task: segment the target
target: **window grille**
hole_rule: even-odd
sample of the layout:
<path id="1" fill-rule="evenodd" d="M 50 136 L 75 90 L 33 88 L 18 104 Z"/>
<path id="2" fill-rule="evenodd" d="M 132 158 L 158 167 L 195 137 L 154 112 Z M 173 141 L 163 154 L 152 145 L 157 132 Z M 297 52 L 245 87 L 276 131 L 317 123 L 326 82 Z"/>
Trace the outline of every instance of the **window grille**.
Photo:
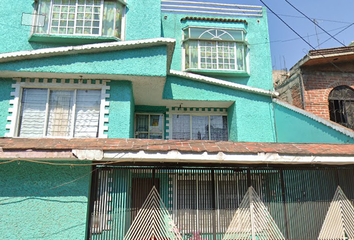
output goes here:
<path id="1" fill-rule="evenodd" d="M 330 120 L 331 120 L 349 128 L 354 129 L 354 90 L 347 86 L 338 86 L 331 91 L 329 95 L 328 102 L 329 100 L 329 110 Z"/>

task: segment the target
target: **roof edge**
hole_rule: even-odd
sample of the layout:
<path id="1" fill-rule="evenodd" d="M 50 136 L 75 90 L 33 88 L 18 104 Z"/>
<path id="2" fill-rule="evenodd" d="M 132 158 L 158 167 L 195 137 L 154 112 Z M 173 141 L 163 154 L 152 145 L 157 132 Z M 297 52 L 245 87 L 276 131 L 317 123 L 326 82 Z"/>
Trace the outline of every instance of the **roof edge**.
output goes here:
<path id="1" fill-rule="evenodd" d="M 236 83 L 234 83 L 219 79 L 205 76 L 193 73 L 184 72 L 175 70 L 170 70 L 169 74 L 168 75 L 176 76 L 193 80 L 206 83 L 217 85 L 234 89 L 241 90 L 247 92 L 255 93 L 267 96 L 275 97 L 279 97 L 279 93 L 275 91 L 266 90 L 258 88 L 248 86 Z"/>
<path id="2" fill-rule="evenodd" d="M 134 48 L 139 48 L 155 46 L 163 45 L 167 45 L 168 48 L 169 58 L 168 62 L 171 63 L 172 59 L 172 54 L 174 50 L 175 43 L 175 39 L 171 38 L 151 38 L 153 39 L 133 40 L 129 41 L 111 42 L 102 43 L 88 44 L 76 46 L 60 47 L 39 49 L 33 50 L 23 51 L 4 53 L 0 54 L 0 63 L 21 60 L 33 59 L 64 55 L 83 53 L 91 53 L 95 52 L 99 49 L 101 53 L 113 50 L 126 50 Z M 168 68 L 169 71 L 169 65 Z"/>
<path id="3" fill-rule="evenodd" d="M 354 138 L 354 132 L 338 124 L 334 123 L 331 121 L 324 119 L 302 109 L 296 107 L 290 104 L 284 102 L 277 99 L 273 99 L 273 102 L 289 109 L 295 112 L 299 113 L 308 117 L 331 128 L 343 134 L 352 138 Z"/>

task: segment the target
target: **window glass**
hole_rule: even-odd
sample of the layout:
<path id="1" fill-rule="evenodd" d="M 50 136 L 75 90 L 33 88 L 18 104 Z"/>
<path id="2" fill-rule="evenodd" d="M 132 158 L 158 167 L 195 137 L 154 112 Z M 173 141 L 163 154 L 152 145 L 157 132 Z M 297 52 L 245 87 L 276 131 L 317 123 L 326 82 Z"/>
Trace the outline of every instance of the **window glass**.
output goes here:
<path id="1" fill-rule="evenodd" d="M 211 138 L 212 140 L 223 141 L 227 141 L 228 139 L 227 116 L 210 116 L 210 132 Z"/>
<path id="2" fill-rule="evenodd" d="M 335 87 L 330 93 L 329 96 L 329 110 L 330 120 L 331 120 L 349 128 L 354 129 L 354 90 L 351 88 L 347 86 L 342 85 L 342 86 Z"/>
<path id="3" fill-rule="evenodd" d="M 43 136 L 45 127 L 46 107 L 46 102 L 48 93 L 48 89 L 23 89 L 21 104 L 22 107 L 19 122 L 20 122 L 19 131 L 19 136 L 24 137 L 32 137 Z"/>
<path id="4" fill-rule="evenodd" d="M 194 28 L 190 28 L 191 35 L 190 36 L 192 39 L 184 41 L 185 55 L 185 69 L 197 69 L 216 70 L 239 71 L 246 71 L 246 60 L 247 46 L 244 40 L 244 33 L 240 30 L 233 30 Z"/>
<path id="5" fill-rule="evenodd" d="M 59 90 L 37 89 L 23 89 L 23 93 L 21 103 L 21 111 L 19 129 L 19 137 L 41 137 L 45 136 L 62 137 L 98 137 L 98 131 L 101 90 Z"/>
<path id="6" fill-rule="evenodd" d="M 174 114 L 172 118 L 172 139 L 187 139 L 204 140 L 208 140 L 227 141 L 228 137 L 227 116 L 217 115 L 203 116 L 185 115 L 178 115 Z M 191 125 L 192 129 L 189 129 Z"/>
<path id="7" fill-rule="evenodd" d="M 136 138 L 149 139 L 162 139 L 163 137 L 163 115 L 159 114 L 137 114 L 136 117 L 136 127 L 135 125 L 136 131 Z"/>
<path id="8" fill-rule="evenodd" d="M 201 140 L 208 140 L 209 138 L 209 120 L 208 116 L 192 116 L 192 139 Z"/>
<path id="9" fill-rule="evenodd" d="M 34 30 L 37 33 L 56 34 L 69 35 L 96 35 L 121 37 L 121 24 L 124 5 L 116 1 L 86 0 L 56 0 L 51 2 L 50 0 L 40 0 L 37 10 L 38 14 L 47 16 L 43 27 L 38 27 Z"/>
<path id="10" fill-rule="evenodd" d="M 98 137 L 98 127 L 100 107 L 101 96 L 100 91 L 96 90 L 77 90 L 76 105 L 75 121 L 74 134 L 75 137 Z"/>
<path id="11" fill-rule="evenodd" d="M 190 139 L 190 116 L 188 115 L 173 115 L 173 139 Z"/>
<path id="12" fill-rule="evenodd" d="M 47 132 L 47 136 L 70 136 L 72 123 L 72 113 L 74 102 L 74 91 L 52 91 L 51 89 L 50 93 L 48 121 Z"/>

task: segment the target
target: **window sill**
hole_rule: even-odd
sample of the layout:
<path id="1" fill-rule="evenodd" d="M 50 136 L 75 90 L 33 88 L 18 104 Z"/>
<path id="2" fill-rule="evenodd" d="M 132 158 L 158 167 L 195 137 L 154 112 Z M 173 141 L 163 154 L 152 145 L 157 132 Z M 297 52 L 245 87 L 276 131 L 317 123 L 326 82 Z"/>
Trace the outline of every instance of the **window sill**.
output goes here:
<path id="1" fill-rule="evenodd" d="M 218 70 L 217 70 L 199 69 L 186 69 L 185 71 L 187 72 L 203 74 L 203 75 L 216 76 L 226 76 L 243 77 L 248 77 L 251 75 L 247 72 L 243 71 L 236 71 Z"/>
<path id="2" fill-rule="evenodd" d="M 76 44 L 80 45 L 83 44 L 98 43 L 105 42 L 109 42 L 120 41 L 120 39 L 116 37 L 111 37 L 93 36 L 73 35 L 58 35 L 38 34 L 32 34 L 29 39 L 30 42 L 54 43 L 62 43 L 67 44 L 65 43 Z"/>

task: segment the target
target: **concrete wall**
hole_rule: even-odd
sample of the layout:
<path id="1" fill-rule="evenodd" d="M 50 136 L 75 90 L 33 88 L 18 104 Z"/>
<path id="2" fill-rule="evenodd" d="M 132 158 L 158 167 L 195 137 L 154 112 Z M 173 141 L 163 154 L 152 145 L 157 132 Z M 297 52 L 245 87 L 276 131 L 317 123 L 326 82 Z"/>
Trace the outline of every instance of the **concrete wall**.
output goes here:
<path id="1" fill-rule="evenodd" d="M 85 238 L 86 230 L 90 177 L 91 167 L 87 166 L 83 167 L 60 166 L 31 163 L 21 161 L 1 165 L 0 170 L 0 208 L 1 222 L 0 227 L 1 239 L 81 239 Z"/>
<path id="2" fill-rule="evenodd" d="M 166 67 L 167 61 L 166 50 L 167 46 L 157 46 L 159 47 L 139 48 L 121 51 L 117 51 L 89 54 L 80 54 L 61 56 L 57 56 L 44 58 L 19 61 L 15 61 L 4 63 L 0 63 L 0 71 L 34 72 L 67 73 L 90 74 L 104 74 L 108 75 L 113 74 L 131 75 L 152 76 L 166 76 Z"/>
<path id="3" fill-rule="evenodd" d="M 275 103 L 274 105 L 276 128 L 278 142 L 285 143 L 354 143 L 354 139 L 336 130 L 317 121 L 290 109 Z"/>
<path id="4" fill-rule="evenodd" d="M 163 96 L 164 99 L 170 99 L 204 101 L 228 101 L 235 102 L 228 110 L 229 132 L 229 140 L 234 141 L 269 142 L 275 142 L 275 136 L 272 105 L 270 96 L 264 96 L 252 93 L 245 92 L 209 84 L 194 81 L 172 76 L 168 76 L 165 86 Z"/>
<path id="5" fill-rule="evenodd" d="M 0 32 L 5 34 L 0 34 L 0 41 L 1 45 L 0 49 L 0 53 L 28 50 L 73 45 L 79 45 L 84 44 L 75 38 L 69 44 L 64 36 L 63 41 L 59 41 L 59 43 L 49 43 L 53 41 L 49 38 L 48 43 L 31 42 L 28 41 L 31 33 L 31 26 L 26 26 L 21 24 L 22 13 L 33 14 L 35 6 L 34 1 L 22 0 L 17 0 L 15 4 L 9 4 L 6 2 L 1 2 L 0 15 Z M 161 5 L 160 1 L 152 0 L 136 1 L 138 0 L 127 0 L 127 4 L 125 24 L 125 40 L 143 39 L 161 37 Z M 108 41 L 98 38 L 97 42 L 104 41 Z"/>
<path id="6" fill-rule="evenodd" d="M 13 87 L 11 86 L 14 82 L 16 82 L 11 79 L 0 78 L 0 137 L 4 137 L 8 130 L 6 130 L 6 124 L 8 124 L 7 118 L 9 115 L 10 100 L 14 98 L 10 96 Z"/>
<path id="7" fill-rule="evenodd" d="M 157 38 L 161 36 L 161 1 L 153 0 L 146 0 L 142 1 L 132 0 L 127 0 L 127 4 L 128 4 L 127 8 L 126 21 L 126 36 L 125 40 L 132 40 L 153 38 Z"/>
<path id="8" fill-rule="evenodd" d="M 112 81 L 109 83 L 110 87 L 109 112 L 108 119 L 109 117 L 108 130 L 108 138 L 134 138 L 134 117 L 135 107 L 133 94 L 132 83 L 129 81 Z"/>

